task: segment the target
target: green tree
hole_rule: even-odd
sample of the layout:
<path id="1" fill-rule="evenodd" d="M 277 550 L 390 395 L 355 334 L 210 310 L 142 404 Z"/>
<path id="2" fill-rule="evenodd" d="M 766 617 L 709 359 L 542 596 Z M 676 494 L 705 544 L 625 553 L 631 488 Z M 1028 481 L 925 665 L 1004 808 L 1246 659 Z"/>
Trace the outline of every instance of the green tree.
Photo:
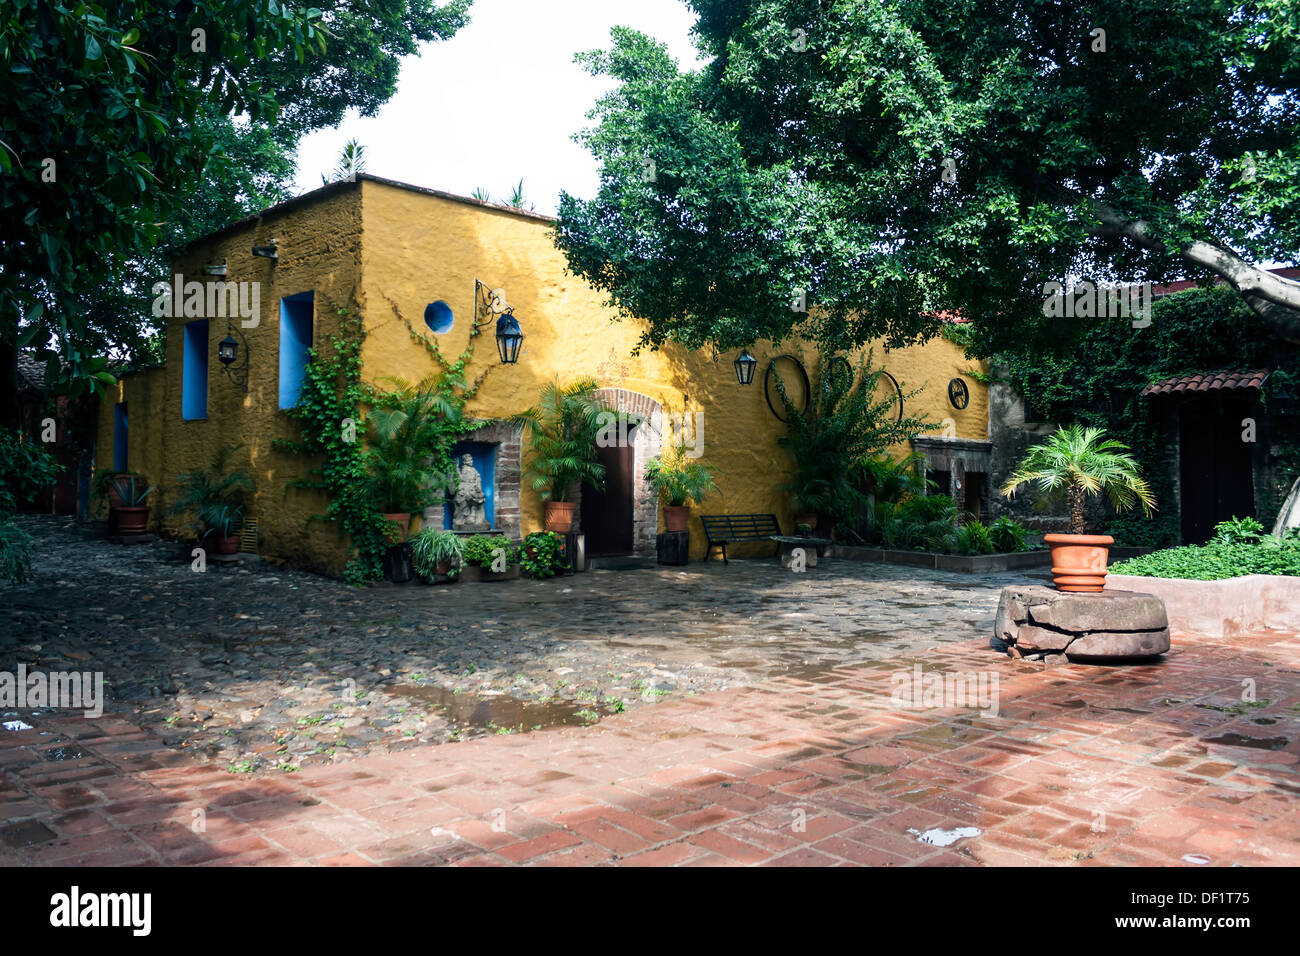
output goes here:
<path id="1" fill-rule="evenodd" d="M 681 71 L 661 44 L 629 29 L 615 29 L 612 50 L 582 55 L 587 68 L 616 82 L 591 113 L 596 124 L 579 137 L 601 163 L 600 188 L 592 201 L 561 195 L 557 241 L 575 272 L 604 291 L 621 313 L 649 320 L 645 342 L 730 347 L 798 332 L 844 347 L 884 336 L 893 345 L 939 331 L 938 309 L 957 308 L 972 316 L 983 355 L 1024 337 L 1050 338 L 1041 312 L 1045 281 L 1223 277 L 1235 288 L 1271 332 L 1300 341 L 1300 284 L 1271 274 L 1258 263 L 1295 259 L 1300 242 L 1300 33 L 1292 0 L 1106 0 L 1079 6 L 1051 0 L 887 0 L 691 0 L 704 68 Z M 791 310 L 801 292 L 809 311 Z"/>
<path id="2" fill-rule="evenodd" d="M 417 51 L 419 42 L 447 38 L 465 23 L 469 0 L 453 0 L 441 5 L 421 0 L 362 5 L 340 0 L 305 9 L 274 0 L 134 0 L 84 3 L 11 0 L 0 7 L 0 220 L 5 238 L 0 259 L 0 424 L 12 424 L 15 347 L 56 341 L 69 377 L 87 379 L 93 358 L 107 346 L 140 351 L 151 336 L 146 312 L 135 312 L 156 275 L 150 273 L 178 247 L 215 227 L 286 196 L 292 150 L 305 131 L 338 123 L 349 106 L 372 115 L 394 92 L 400 57 Z"/>

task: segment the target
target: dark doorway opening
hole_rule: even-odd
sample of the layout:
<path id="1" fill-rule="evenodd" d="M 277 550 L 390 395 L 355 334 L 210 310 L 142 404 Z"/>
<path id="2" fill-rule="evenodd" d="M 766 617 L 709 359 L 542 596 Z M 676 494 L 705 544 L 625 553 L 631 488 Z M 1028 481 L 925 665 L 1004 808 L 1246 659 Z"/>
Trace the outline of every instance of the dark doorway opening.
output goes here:
<path id="1" fill-rule="evenodd" d="M 634 549 L 633 522 L 633 431 L 629 430 L 626 442 L 610 447 L 597 447 L 597 459 L 605 468 L 605 484 L 602 492 L 585 485 L 582 490 L 581 527 L 586 536 L 586 552 L 588 556 L 631 555 Z"/>
<path id="2" fill-rule="evenodd" d="M 1202 544 L 1211 537 L 1216 523 L 1234 517 L 1254 516 L 1255 508 L 1252 474 L 1252 444 L 1243 440 L 1242 420 L 1248 416 L 1254 401 L 1214 397 L 1190 402 L 1180 407 L 1180 466 L 1181 528 L 1183 544 Z"/>

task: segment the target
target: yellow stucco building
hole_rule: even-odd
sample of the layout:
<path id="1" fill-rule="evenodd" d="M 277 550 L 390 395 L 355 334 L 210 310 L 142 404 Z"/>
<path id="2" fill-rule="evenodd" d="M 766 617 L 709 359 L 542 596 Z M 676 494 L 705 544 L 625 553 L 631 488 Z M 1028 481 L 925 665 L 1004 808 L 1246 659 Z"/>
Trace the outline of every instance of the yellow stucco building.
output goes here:
<path id="1" fill-rule="evenodd" d="M 336 331 L 340 307 L 364 317 L 363 379 L 382 385 L 388 375 L 418 382 L 436 368 L 411 328 L 437 342 L 444 355 L 455 356 L 466 346 L 476 313 L 476 280 L 503 292 L 526 336 L 516 365 L 501 365 L 490 328 L 477 342 L 470 379 L 493 366 L 467 412 L 475 419 L 494 420 L 534 405 L 544 381 L 593 377 L 612 406 L 644 416 L 692 414 L 704 463 L 718 467 L 718 489 L 692 515 L 692 558 L 702 558 L 706 548 L 697 513 L 771 512 L 792 533 L 790 502 L 779 489 L 793 465 L 776 440 L 785 428 L 768 407 L 762 377 L 772 358 L 794 354 L 811 370 L 816 355 L 811 346 L 759 342 L 749 348 L 759 362 L 753 385 L 739 385 L 729 353 L 717 357 L 673 346 L 632 355 L 641 327 L 616 321 L 597 292 L 566 272 L 564 258 L 552 243 L 550 218 L 364 175 L 301 196 L 198 240 L 173 265 L 177 277 L 161 277 L 170 290 L 166 365 L 125 376 L 101 407 L 95 467 L 140 472 L 162 490 L 153 500 L 152 526 L 180 533 L 183 519 L 164 514 L 177 475 L 208 462 L 219 447 L 243 444 L 255 485 L 247 513 L 259 526 L 261 554 L 338 574 L 349 554 L 335 527 L 308 518 L 324 510 L 322 494 L 286 486 L 305 476 L 312 463 L 273 447 L 274 439 L 297 439 L 300 427 L 281 407 L 292 402 L 307 347 Z M 922 345 L 873 354 L 905 391 L 923 389 L 906 403 L 906 414 L 951 421 L 945 436 L 922 441 L 939 474 L 953 449 L 970 449 L 963 469 L 970 472 L 987 435 L 988 407 L 985 387 L 962 372 L 972 367 L 959 347 L 941 338 Z M 630 451 L 595 519 L 586 500 L 579 518 L 590 554 L 624 552 L 651 555 L 661 522 L 657 499 L 643 480 L 645 462 L 659 450 L 660 437 L 644 425 L 629 432 Z M 542 503 L 520 477 L 528 457 L 517 433 L 497 423 L 467 437 L 488 493 L 494 526 L 516 538 L 542 527 Z M 184 282 L 231 283 L 245 293 L 242 312 L 231 294 L 222 316 L 186 296 Z M 246 387 L 224 373 L 217 349 L 232 326 L 248 364 Z M 970 402 L 959 409 L 948 398 L 952 379 L 964 381 Z M 424 521 L 440 522 L 442 515 L 430 509 Z"/>

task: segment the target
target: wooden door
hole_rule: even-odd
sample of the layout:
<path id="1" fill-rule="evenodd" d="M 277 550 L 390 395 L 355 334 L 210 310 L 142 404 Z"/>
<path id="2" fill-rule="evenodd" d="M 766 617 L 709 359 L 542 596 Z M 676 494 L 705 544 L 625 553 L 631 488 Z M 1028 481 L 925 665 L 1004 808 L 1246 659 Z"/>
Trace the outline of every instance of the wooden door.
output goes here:
<path id="1" fill-rule="evenodd" d="M 583 486 L 581 505 L 581 528 L 586 536 L 586 553 L 590 556 L 626 555 L 633 553 L 633 453 L 630 432 L 627 442 L 611 447 L 597 448 L 597 458 L 605 468 L 605 485 L 603 491 L 597 491 L 588 486 Z"/>

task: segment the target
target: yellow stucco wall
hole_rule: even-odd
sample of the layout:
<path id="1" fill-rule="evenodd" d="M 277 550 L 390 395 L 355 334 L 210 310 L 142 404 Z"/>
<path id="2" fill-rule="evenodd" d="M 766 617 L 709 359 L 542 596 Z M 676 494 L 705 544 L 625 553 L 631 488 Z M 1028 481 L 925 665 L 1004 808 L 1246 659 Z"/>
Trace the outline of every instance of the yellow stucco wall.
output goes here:
<path id="1" fill-rule="evenodd" d="M 226 282 L 260 281 L 260 314 L 257 326 L 243 329 L 240 317 L 233 320 L 248 340 L 249 368 L 247 393 L 227 379 L 217 358 L 217 344 L 228 332 L 224 318 L 209 317 L 208 406 L 206 420 L 182 420 L 181 397 L 185 316 L 169 318 L 165 369 L 148 375 L 164 375 L 162 388 L 153 387 L 145 401 L 129 403 L 131 453 L 128 463 L 162 488 L 150 517 L 168 531 L 185 534 L 188 518 L 162 513 L 176 499 L 175 480 L 178 474 L 207 464 L 221 446 L 244 445 L 234 464 L 254 478 L 255 487 L 247 513 L 258 520 L 265 552 L 340 573 L 346 560 L 335 526 L 307 519 L 325 509 L 324 495 L 308 490 L 286 489 L 287 480 L 306 476 L 311 465 L 304 459 L 272 448 L 274 438 L 297 439 L 298 426 L 278 407 L 280 298 L 310 290 L 316 295 L 315 340 L 337 328 L 332 302 L 356 305 L 361 237 L 359 187 L 354 183 L 319 199 L 238 227 L 192 246 L 173 266 L 186 280 L 219 281 L 202 275 L 202 266 L 227 261 Z M 97 467 L 112 466 L 112 402 L 101 404 Z M 251 246 L 267 244 L 274 237 L 279 245 L 279 261 L 252 256 Z M 122 384 L 128 395 L 137 376 L 129 376 Z M 134 454 L 138 440 L 144 453 Z"/>
<path id="2" fill-rule="evenodd" d="M 261 322 L 246 331 L 252 361 L 247 395 L 223 376 L 215 352 L 227 328 L 224 319 L 209 318 L 208 420 L 183 422 L 180 405 L 184 318 L 170 319 L 166 370 L 128 377 L 118 386 L 131 408 L 130 466 L 166 488 L 159 506 L 175 499 L 169 488 L 177 474 L 208 461 L 221 444 L 244 444 L 256 490 L 250 511 L 261 524 L 264 552 L 338 573 L 348 557 L 334 527 L 306 520 L 325 507 L 317 493 L 285 489 L 286 481 L 306 474 L 309 463 L 271 448 L 272 439 L 297 437 L 296 425 L 278 407 L 279 299 L 309 289 L 316 293 L 315 342 L 336 329 L 334 304 L 361 309 L 365 317 L 364 378 L 375 383 L 389 375 L 417 381 L 435 369 L 392 306 L 454 358 L 467 343 L 474 312 L 474 279 L 504 290 L 526 336 L 518 365 L 500 366 L 490 327 L 478 341 L 469 376 L 491 369 L 468 414 L 484 419 L 508 415 L 535 404 L 542 382 L 557 375 L 563 384 L 587 375 L 605 386 L 645 394 L 672 413 L 703 412 L 703 462 L 719 468 L 718 489 L 695 513 L 774 512 L 788 531 L 793 528 L 788 500 L 778 489 L 792 467 L 776 440 L 783 428 L 767 407 L 761 380 L 770 356 L 798 353 L 811 370 L 812 348 L 759 342 L 750 350 L 761 361 L 752 387 L 736 383 L 730 352 L 711 359 L 675 346 L 631 356 L 641 330 L 636 324 L 612 323 L 598 293 L 567 273 L 546 220 L 363 178 L 200 242 L 176 263 L 176 270 L 201 281 L 201 265 L 227 260 L 227 281 L 261 281 Z M 925 345 L 890 351 L 875 346 L 874 359 L 898 379 L 904 392 L 923 386 L 923 393 L 907 401 L 906 411 L 939 421 L 951 416 L 959 437 L 986 439 L 987 395 L 985 387 L 967 377 L 971 400 L 964 412 L 947 404 L 947 381 L 972 365 L 957 346 L 940 339 Z M 428 334 L 423 318 L 425 306 L 440 299 L 452 307 L 456 324 L 444 335 Z M 113 401 L 101 405 L 98 468 L 112 465 Z M 542 505 L 525 482 L 520 503 L 523 534 L 542 528 Z M 279 263 L 251 256 L 251 245 L 278 239 Z M 692 557 L 702 557 L 706 543 L 696 515 L 692 516 Z M 164 527 L 180 531 L 180 518 L 164 517 Z"/>
<path id="3" fill-rule="evenodd" d="M 752 386 L 738 385 L 729 352 L 716 359 L 672 345 L 656 352 L 631 353 L 643 328 L 632 323 L 613 323 L 599 293 L 566 272 L 564 257 L 554 246 L 547 221 L 365 180 L 363 187 L 363 286 L 368 307 L 364 365 L 369 380 L 391 375 L 418 381 L 435 367 L 391 306 L 424 333 L 423 311 L 430 302 L 445 300 L 457 317 L 452 330 L 433 337 L 446 357 L 454 357 L 467 345 L 473 316 L 475 279 L 504 290 L 526 336 L 517 366 L 500 366 L 490 328 L 478 341 L 469 377 L 494 365 L 468 413 L 483 420 L 512 414 L 535 404 L 542 384 L 556 374 L 564 384 L 586 375 L 607 386 L 645 394 L 672 412 L 703 412 L 703 461 L 719 468 L 718 489 L 692 516 L 692 557 L 702 557 L 707 544 L 695 513 L 773 512 L 788 532 L 794 529 L 787 496 L 777 490 L 791 469 L 791 460 L 775 440 L 784 428 L 767 407 L 761 379 L 770 357 L 785 353 L 801 353 L 806 368 L 814 366 L 813 348 L 760 342 L 750 350 L 761 361 Z M 888 353 L 876 345 L 873 357 L 897 378 L 904 393 L 923 385 L 925 391 L 906 402 L 906 412 L 938 420 L 953 417 L 957 436 L 986 439 L 987 399 L 985 387 L 967 378 L 971 401 L 963 412 L 947 405 L 947 382 L 971 365 L 958 347 L 942 339 Z M 521 504 L 523 533 L 542 528 L 542 502 L 525 487 Z"/>

